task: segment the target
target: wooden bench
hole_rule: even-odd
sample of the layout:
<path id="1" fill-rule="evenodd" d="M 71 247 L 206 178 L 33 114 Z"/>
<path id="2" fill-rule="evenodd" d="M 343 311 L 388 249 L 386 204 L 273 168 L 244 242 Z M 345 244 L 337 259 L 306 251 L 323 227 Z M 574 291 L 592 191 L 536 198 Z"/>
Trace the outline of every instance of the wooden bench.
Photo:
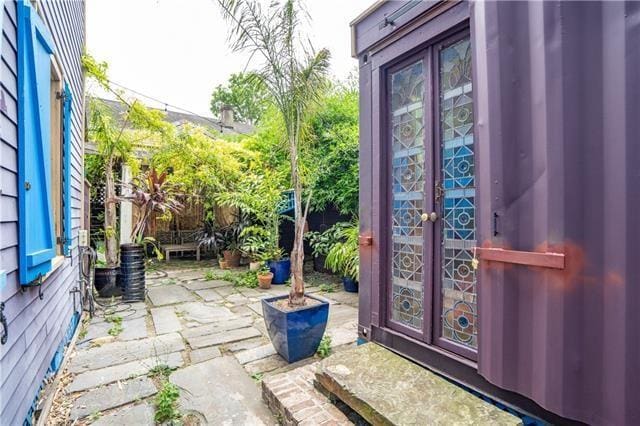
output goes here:
<path id="1" fill-rule="evenodd" d="M 171 253 L 196 252 L 196 260 L 199 261 L 200 259 L 200 245 L 194 242 L 193 243 L 177 244 L 173 244 L 163 245 L 162 248 L 164 250 L 165 260 L 169 262 Z"/>

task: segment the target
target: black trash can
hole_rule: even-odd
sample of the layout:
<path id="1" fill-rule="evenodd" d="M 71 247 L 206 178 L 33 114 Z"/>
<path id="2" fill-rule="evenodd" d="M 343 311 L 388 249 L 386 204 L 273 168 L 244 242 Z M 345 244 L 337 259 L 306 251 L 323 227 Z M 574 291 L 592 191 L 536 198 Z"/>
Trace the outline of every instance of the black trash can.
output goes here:
<path id="1" fill-rule="evenodd" d="M 144 246 L 140 244 L 122 244 L 120 254 L 120 278 L 123 294 L 123 300 L 127 302 L 144 301 L 146 296 L 145 273 L 145 261 Z"/>

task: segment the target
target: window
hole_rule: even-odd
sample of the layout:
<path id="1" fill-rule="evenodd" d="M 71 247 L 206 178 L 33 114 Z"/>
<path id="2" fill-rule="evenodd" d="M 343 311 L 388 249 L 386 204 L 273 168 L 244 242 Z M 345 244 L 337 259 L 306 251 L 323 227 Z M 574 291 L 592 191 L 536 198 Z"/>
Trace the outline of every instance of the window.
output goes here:
<path id="1" fill-rule="evenodd" d="M 70 254 L 71 229 L 70 182 L 70 151 L 71 97 L 69 88 L 64 82 L 61 69 L 54 57 L 54 43 L 47 27 L 30 2 L 18 2 L 18 154 L 19 248 L 20 284 L 26 286 L 42 283 L 42 279 L 60 262 L 60 256 Z"/>
<path id="2" fill-rule="evenodd" d="M 50 135 L 51 157 L 51 199 L 54 227 L 54 234 L 56 237 L 56 255 L 62 255 L 64 238 L 63 235 L 62 192 L 62 171 L 63 167 L 62 160 L 62 110 L 63 88 L 60 70 L 54 56 L 52 56 L 51 67 L 50 98 Z"/>

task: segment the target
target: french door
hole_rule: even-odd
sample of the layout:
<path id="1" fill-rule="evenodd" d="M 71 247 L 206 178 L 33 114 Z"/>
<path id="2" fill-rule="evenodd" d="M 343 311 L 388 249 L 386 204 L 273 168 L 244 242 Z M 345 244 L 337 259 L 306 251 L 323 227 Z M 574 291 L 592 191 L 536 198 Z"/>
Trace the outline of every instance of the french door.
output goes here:
<path id="1" fill-rule="evenodd" d="M 468 33 L 457 35 L 427 48 L 386 70 L 385 122 L 386 130 L 385 156 L 387 160 L 387 215 L 389 227 L 386 246 L 387 276 L 385 293 L 387 326 L 418 340 L 437 345 L 463 356 L 475 359 L 477 346 L 477 297 L 475 272 L 472 266 L 473 248 L 476 244 L 475 221 L 475 172 L 473 126 L 473 102 L 470 41 Z"/>

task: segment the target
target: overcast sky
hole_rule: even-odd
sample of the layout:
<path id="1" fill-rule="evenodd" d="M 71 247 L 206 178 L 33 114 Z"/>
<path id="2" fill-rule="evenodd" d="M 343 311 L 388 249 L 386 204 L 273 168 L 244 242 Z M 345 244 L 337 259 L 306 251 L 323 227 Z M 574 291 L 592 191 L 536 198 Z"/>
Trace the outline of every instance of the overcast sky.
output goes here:
<path id="1" fill-rule="evenodd" d="M 210 117 L 209 104 L 210 96 L 214 87 L 225 82 L 232 73 L 244 70 L 248 57 L 230 51 L 226 42 L 226 29 L 215 0 L 87 0 L 87 49 L 96 59 L 109 62 L 109 76 L 112 81 L 163 101 Z M 323 47 L 329 48 L 332 54 L 331 74 L 343 80 L 356 67 L 357 63 L 350 55 L 350 32 L 349 23 L 375 0 L 307 0 L 305 4 L 311 18 L 309 35 L 316 49 Z M 146 99 L 140 98 L 151 106 L 159 107 Z"/>

